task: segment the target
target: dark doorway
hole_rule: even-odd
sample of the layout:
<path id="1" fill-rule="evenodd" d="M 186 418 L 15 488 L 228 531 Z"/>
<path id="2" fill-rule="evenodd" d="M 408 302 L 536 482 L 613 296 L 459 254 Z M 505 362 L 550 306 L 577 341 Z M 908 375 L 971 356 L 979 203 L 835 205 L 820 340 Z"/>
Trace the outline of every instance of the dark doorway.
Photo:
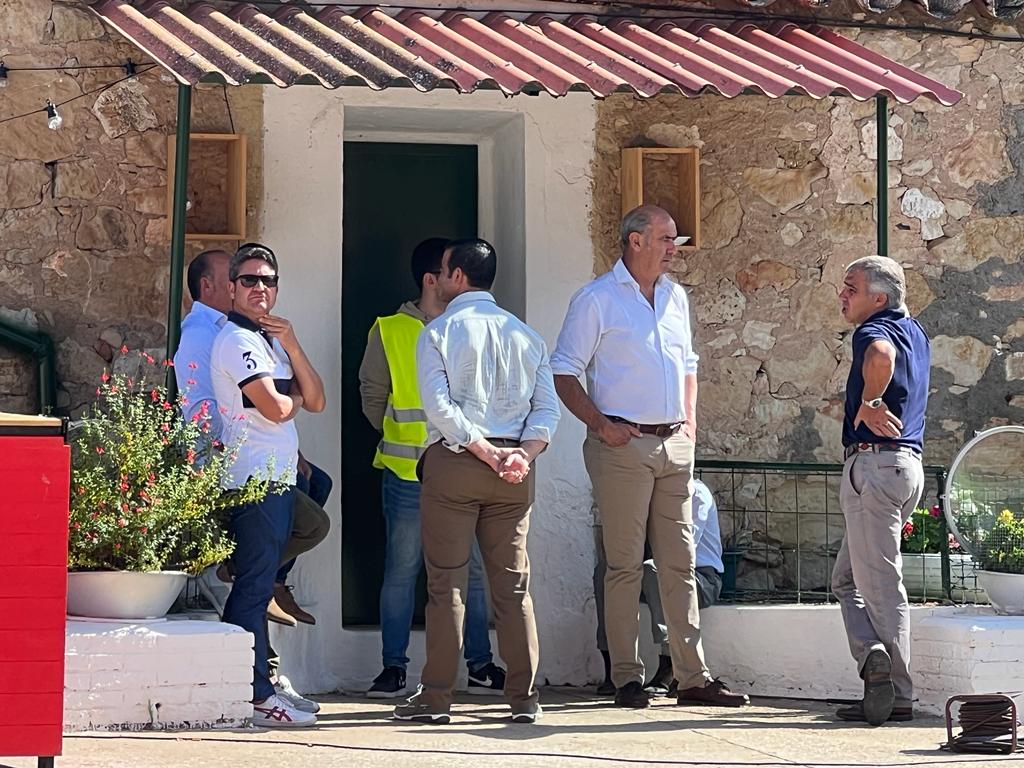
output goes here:
<path id="1" fill-rule="evenodd" d="M 344 626 L 373 626 L 379 624 L 379 596 L 384 564 L 384 531 L 380 494 L 381 473 L 371 466 L 379 436 L 362 415 L 357 375 L 368 333 L 376 318 L 394 313 L 402 302 L 419 296 L 408 267 L 413 247 L 427 237 L 471 237 L 477 234 L 477 146 L 347 142 L 344 146 L 342 305 L 342 610 Z M 415 621 L 421 624 L 425 593 L 421 583 Z"/>

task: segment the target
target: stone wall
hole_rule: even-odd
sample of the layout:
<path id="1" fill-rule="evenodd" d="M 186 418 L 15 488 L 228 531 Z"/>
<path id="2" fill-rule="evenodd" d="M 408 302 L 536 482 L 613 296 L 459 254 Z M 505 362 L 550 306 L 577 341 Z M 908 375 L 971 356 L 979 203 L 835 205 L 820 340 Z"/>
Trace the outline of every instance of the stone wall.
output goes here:
<path id="1" fill-rule="evenodd" d="M 701 96 L 697 100 L 665 95 L 646 102 L 619 94 L 598 105 L 592 226 L 597 272 L 604 272 L 617 257 L 620 148 L 631 146 L 700 146 L 702 155 L 702 249 L 686 255 L 676 275 L 691 293 L 701 365 L 699 452 L 706 457 L 834 461 L 840 456 L 842 396 L 849 364 L 849 330 L 839 314 L 837 293 L 847 262 L 875 251 L 875 105 L 846 98 L 829 99 Z M 910 306 L 933 339 L 933 365 L 926 463 L 945 464 L 975 431 L 1024 417 L 1024 321 L 1020 318 L 1024 290 L 1024 84 L 1024 46 L 930 35 L 871 31 L 859 33 L 859 42 L 966 92 L 965 100 L 951 109 L 922 98 L 910 105 L 893 105 L 890 121 L 890 254 L 907 268 Z M 656 183 L 669 177 L 668 164 L 650 160 L 647 170 Z"/>
<path id="2" fill-rule="evenodd" d="M 0 90 L 0 119 L 42 108 L 48 98 L 56 103 L 82 95 L 59 110 L 65 124 L 59 131 L 47 130 L 45 114 L 38 113 L 0 125 L 0 315 L 51 335 L 58 349 L 59 410 L 74 413 L 87 403 L 103 368 L 112 363 L 123 343 L 134 349 L 165 344 L 169 255 L 166 202 L 167 136 L 174 133 L 176 122 L 176 84 L 161 68 L 152 68 L 135 79 L 83 96 L 125 76 L 120 68 L 46 71 L 10 71 L 7 88 Z M 120 64 L 132 57 L 141 70 L 150 65 L 139 52 L 99 22 L 81 3 L 43 0 L 0 0 L 0 54 L 8 68 Z M 206 85 L 194 91 L 192 132 L 237 132 L 249 134 L 249 220 L 256 220 L 255 203 L 261 199 L 261 173 L 253 159 L 261 156 L 262 98 L 260 87 L 226 89 Z M 0 410 L 31 412 L 36 408 L 33 365 L 26 357 L 0 346 Z M 207 187 L 208 164 L 193 162 L 189 191 L 196 196 Z M 214 243 L 189 243 L 189 255 Z"/>

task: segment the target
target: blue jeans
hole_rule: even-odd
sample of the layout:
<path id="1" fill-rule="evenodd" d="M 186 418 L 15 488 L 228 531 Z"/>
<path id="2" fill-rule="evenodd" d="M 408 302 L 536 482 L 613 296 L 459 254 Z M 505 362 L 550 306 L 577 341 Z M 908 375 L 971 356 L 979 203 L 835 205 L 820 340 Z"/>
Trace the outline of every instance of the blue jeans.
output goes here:
<path id="1" fill-rule="evenodd" d="M 382 483 L 382 497 L 386 534 L 385 574 L 380 596 L 380 613 L 383 665 L 405 669 L 409 661 L 407 653 L 415 601 L 415 586 L 423 564 L 420 509 L 420 484 L 415 481 L 405 481 L 385 468 Z M 470 670 L 476 670 L 492 661 L 484 571 L 478 546 L 475 541 L 469 567 L 469 581 L 466 599 L 466 619 L 464 655 Z"/>
<path id="2" fill-rule="evenodd" d="M 310 462 L 311 476 L 308 480 L 301 472 L 297 473 L 296 488 L 305 493 L 315 502 L 322 507 L 324 507 L 333 487 L 333 483 L 329 475 L 324 471 Z M 288 576 L 296 562 L 295 558 L 281 566 L 276 577 L 276 583 L 285 584 Z"/>
<path id="3" fill-rule="evenodd" d="M 232 558 L 235 574 L 234 582 L 223 613 L 223 620 L 251 632 L 254 636 L 254 656 L 253 701 L 261 701 L 275 693 L 269 678 L 266 614 L 268 604 L 273 594 L 275 579 L 283 551 L 291 533 L 295 488 L 289 485 L 283 493 L 276 493 L 274 488 L 262 501 L 233 508 L 230 512 L 229 532 L 236 544 Z"/>

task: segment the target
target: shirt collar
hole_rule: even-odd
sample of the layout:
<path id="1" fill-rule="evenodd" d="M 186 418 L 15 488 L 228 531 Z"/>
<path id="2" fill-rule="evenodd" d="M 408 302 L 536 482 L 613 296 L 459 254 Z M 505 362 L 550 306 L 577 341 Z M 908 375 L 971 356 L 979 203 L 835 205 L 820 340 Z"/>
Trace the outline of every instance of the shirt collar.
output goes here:
<path id="1" fill-rule="evenodd" d="M 905 304 L 895 308 L 887 308 L 875 313 L 862 323 L 862 325 L 878 321 L 887 320 L 899 320 L 907 318 L 910 314 Z"/>
<path id="2" fill-rule="evenodd" d="M 247 317 L 235 311 L 231 311 L 227 316 L 227 320 L 246 330 L 259 334 L 270 343 L 271 339 L 264 329 L 257 323 L 251 320 Z"/>
<path id="3" fill-rule="evenodd" d="M 471 290 L 458 295 L 449 302 L 446 312 L 456 307 L 475 302 L 482 302 L 497 303 L 490 292 L 482 290 Z"/>
<path id="4" fill-rule="evenodd" d="M 221 328 L 227 320 L 227 315 L 198 300 L 193 302 L 189 314 L 190 316 L 194 316 L 216 325 Z"/>
<path id="5" fill-rule="evenodd" d="M 618 283 L 626 284 L 632 284 L 639 292 L 640 286 L 628 269 L 621 258 L 614 265 L 612 271 Z M 655 287 L 662 285 L 668 278 L 664 273 L 659 276 L 655 282 Z"/>

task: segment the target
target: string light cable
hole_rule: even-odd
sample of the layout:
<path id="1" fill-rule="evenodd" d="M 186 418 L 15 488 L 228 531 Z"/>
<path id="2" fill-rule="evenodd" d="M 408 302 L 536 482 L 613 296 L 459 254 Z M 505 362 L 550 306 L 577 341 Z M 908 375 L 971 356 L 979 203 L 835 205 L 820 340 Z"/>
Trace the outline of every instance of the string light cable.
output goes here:
<path id="1" fill-rule="evenodd" d="M 79 99 L 92 95 L 101 93 L 117 85 L 132 79 L 138 78 L 159 66 L 155 64 L 144 67 L 132 66 L 132 73 L 106 84 L 59 102 L 53 102 L 48 99 L 44 106 L 24 113 L 0 119 L 0 125 L 22 118 L 41 113 L 46 113 L 48 127 L 55 131 L 62 126 L 63 120 L 58 109 Z M 116 66 L 124 69 L 126 65 L 93 65 L 86 68 L 104 68 L 108 66 Z M 4 68 L 0 61 L 0 70 L 5 69 L 9 72 L 15 71 L 15 68 Z M 64 67 L 50 68 L 56 70 L 65 69 Z"/>

